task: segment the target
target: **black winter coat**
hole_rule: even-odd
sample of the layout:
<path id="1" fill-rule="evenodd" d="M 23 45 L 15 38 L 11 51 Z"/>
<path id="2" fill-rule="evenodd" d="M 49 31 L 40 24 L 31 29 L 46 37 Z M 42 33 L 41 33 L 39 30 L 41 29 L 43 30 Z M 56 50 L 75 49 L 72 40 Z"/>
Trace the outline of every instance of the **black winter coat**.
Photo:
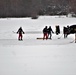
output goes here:
<path id="1" fill-rule="evenodd" d="M 43 33 L 47 33 L 48 32 L 47 28 L 44 28 L 43 31 Z"/>
<path id="2" fill-rule="evenodd" d="M 21 34 L 25 32 L 21 29 L 23 28 L 19 28 L 17 32 L 17 33 Z"/>
<path id="3" fill-rule="evenodd" d="M 51 27 L 49 28 L 48 29 L 48 33 L 52 33 L 50 32 L 54 33 Z"/>

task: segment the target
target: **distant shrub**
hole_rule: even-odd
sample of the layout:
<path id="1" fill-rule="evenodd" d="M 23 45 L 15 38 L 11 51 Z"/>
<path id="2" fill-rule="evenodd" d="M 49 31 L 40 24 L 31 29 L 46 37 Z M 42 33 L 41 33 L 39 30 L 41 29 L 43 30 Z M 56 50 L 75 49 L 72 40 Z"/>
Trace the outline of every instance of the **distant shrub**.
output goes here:
<path id="1" fill-rule="evenodd" d="M 32 17 L 30 18 L 32 19 L 38 19 L 38 16 L 34 16 Z"/>

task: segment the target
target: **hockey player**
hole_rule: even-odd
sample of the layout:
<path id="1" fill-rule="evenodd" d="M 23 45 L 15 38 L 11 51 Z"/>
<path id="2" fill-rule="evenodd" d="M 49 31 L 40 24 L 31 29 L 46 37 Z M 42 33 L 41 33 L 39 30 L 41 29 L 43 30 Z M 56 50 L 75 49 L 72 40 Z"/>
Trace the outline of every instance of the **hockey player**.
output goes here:
<path id="1" fill-rule="evenodd" d="M 47 26 L 45 26 L 45 28 L 43 30 L 43 40 L 46 39 L 47 40 L 48 39 L 48 35 Z"/>
<path id="2" fill-rule="evenodd" d="M 60 34 L 60 28 L 58 24 L 56 27 L 56 35 Z"/>
<path id="3" fill-rule="evenodd" d="M 65 27 L 63 27 L 63 30 L 64 38 L 67 38 L 67 28 Z"/>
<path id="4" fill-rule="evenodd" d="M 50 35 L 50 39 L 52 39 L 51 36 L 52 38 L 52 33 L 54 33 L 51 27 L 52 26 L 49 26 L 48 31 L 48 38 Z"/>
<path id="5" fill-rule="evenodd" d="M 25 33 L 22 28 L 23 27 L 20 27 L 17 32 L 18 35 L 19 33 L 18 40 L 22 40 L 23 36 L 21 35 Z"/>
<path id="6" fill-rule="evenodd" d="M 63 27 L 63 30 L 64 38 L 68 38 L 67 37 L 70 33 L 70 27 L 68 25 L 67 27 Z"/>

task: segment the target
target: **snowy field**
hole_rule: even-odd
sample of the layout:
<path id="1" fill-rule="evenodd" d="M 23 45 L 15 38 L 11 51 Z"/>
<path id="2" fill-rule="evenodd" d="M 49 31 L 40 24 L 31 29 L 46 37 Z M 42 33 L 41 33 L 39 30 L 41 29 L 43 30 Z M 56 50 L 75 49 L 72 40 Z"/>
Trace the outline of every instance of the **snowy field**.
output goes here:
<path id="1" fill-rule="evenodd" d="M 63 26 L 71 25 L 76 24 L 76 18 L 61 17 L 56 17 L 58 16 L 53 17 L 49 16 L 40 16 L 39 18 L 34 20 L 35 19 L 27 18 L 8 18 L 0 19 L 0 75 L 76 75 L 76 43 L 72 42 L 75 38 L 75 35 L 73 34 L 69 35 L 68 38 L 64 39 L 64 37 L 62 35 Z M 35 38 L 39 37 L 43 37 L 42 31 L 45 26 L 50 26 L 50 24 L 52 28 L 55 33 L 55 27 L 56 25 L 60 25 L 61 34 L 60 35 L 52 34 L 52 40 L 38 40 Z M 19 41 L 17 40 L 18 36 L 19 35 L 12 32 L 16 32 L 20 26 L 22 27 L 25 32 L 25 34 L 23 36 L 23 41 Z M 57 38 L 62 37 L 59 39 Z"/>

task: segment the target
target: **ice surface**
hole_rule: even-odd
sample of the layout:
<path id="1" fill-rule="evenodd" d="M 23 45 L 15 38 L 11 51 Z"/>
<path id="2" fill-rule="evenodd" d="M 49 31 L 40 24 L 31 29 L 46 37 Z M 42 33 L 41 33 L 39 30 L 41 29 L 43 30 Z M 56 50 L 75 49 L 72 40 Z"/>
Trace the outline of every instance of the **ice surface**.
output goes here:
<path id="1" fill-rule="evenodd" d="M 33 20 L 30 18 L 10 18 L 0 19 L 0 75 L 76 75 L 76 43 L 70 43 L 75 39 L 75 35 L 73 34 L 69 35 L 68 38 L 64 39 L 63 36 L 61 37 L 63 26 L 72 25 L 72 24 L 76 24 L 76 18 L 72 18 L 62 17 L 60 18 L 56 16 L 55 17 L 45 16 L 40 16 L 38 19 L 34 20 Z M 50 24 L 55 32 L 55 27 L 56 25 L 60 25 L 61 33 L 60 35 L 57 35 L 53 34 L 52 36 L 52 40 L 38 40 L 35 38 L 39 37 L 43 37 L 42 30 L 46 25 L 49 26 L 50 26 Z M 15 33 L 20 26 L 22 26 L 22 27 L 25 32 L 25 34 L 23 36 L 23 41 L 18 41 L 17 39 L 18 35 L 12 32 L 15 31 Z M 60 37 L 62 38 L 58 39 Z"/>

